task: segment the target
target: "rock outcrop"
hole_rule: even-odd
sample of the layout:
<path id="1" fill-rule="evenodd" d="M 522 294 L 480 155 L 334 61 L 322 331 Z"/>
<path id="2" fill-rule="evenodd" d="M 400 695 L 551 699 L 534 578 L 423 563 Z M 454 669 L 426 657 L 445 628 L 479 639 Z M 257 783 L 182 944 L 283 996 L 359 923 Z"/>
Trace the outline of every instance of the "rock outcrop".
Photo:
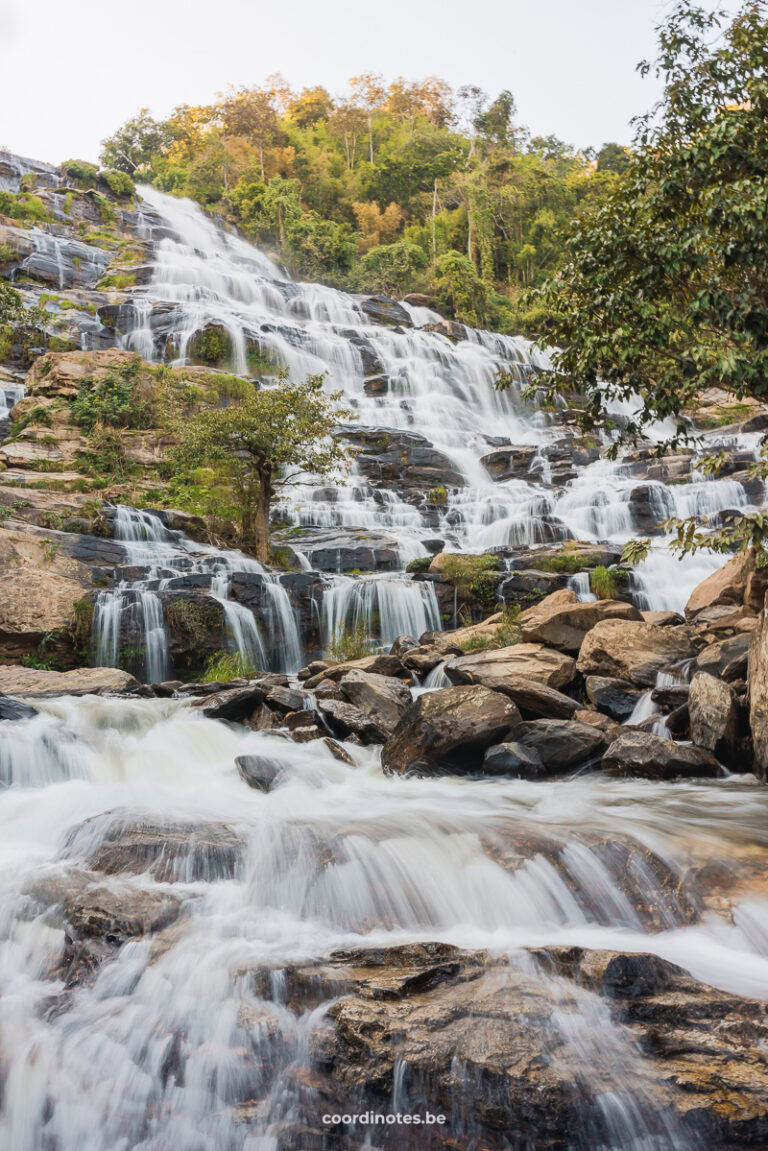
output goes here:
<path id="1" fill-rule="evenodd" d="M 649 687 L 655 684 L 657 673 L 696 655 L 696 648 L 693 631 L 687 626 L 658 628 L 642 621 L 605 620 L 598 623 L 586 635 L 578 658 L 578 668 L 585 676 L 592 675 L 628 680 L 639 686 Z"/>

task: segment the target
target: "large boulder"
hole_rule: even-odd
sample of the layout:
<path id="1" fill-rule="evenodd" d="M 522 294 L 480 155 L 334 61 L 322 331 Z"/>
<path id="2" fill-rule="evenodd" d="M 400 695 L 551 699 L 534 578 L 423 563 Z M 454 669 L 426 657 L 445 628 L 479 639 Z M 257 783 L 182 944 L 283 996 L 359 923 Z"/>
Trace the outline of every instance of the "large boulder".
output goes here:
<path id="1" fill-rule="evenodd" d="M 407 676 L 406 670 L 398 656 L 378 654 L 351 661 L 335 663 L 328 661 L 317 661 L 301 671 L 298 676 L 303 682 L 305 687 L 312 690 L 324 680 L 339 682 L 349 673 L 356 670 L 381 676 Z M 306 676 L 305 671 L 311 673 Z"/>
<path id="2" fill-rule="evenodd" d="M 709 645 L 699 653 L 696 663 L 697 670 L 731 681 L 745 678 L 751 641 L 751 633 L 744 632 Z"/>
<path id="3" fill-rule="evenodd" d="M 446 675 L 453 684 L 476 683 L 498 691 L 510 697 L 525 717 L 571 718 L 579 706 L 577 701 L 557 690 L 524 675 L 500 674 L 498 665 L 484 670 L 483 665 L 474 663 L 462 666 L 463 659 L 449 661 L 445 667 Z M 463 657 L 469 660 L 473 657 Z"/>
<path id="4" fill-rule="evenodd" d="M 383 744 L 390 733 L 388 725 L 345 700 L 323 699 L 317 701 L 317 710 L 335 735 L 343 739 L 355 736 L 364 744 Z"/>
<path id="5" fill-rule="evenodd" d="M 446 772 L 462 774 L 480 770 L 485 750 L 502 739 L 521 719 L 519 710 L 507 697 L 482 686 L 459 686 L 421 695 L 403 716 L 383 749 L 382 764 L 386 772 L 403 774 L 409 771 L 431 774 Z"/>
<path id="6" fill-rule="evenodd" d="M 640 611 L 631 604 L 615 600 L 601 600 L 590 602 L 561 602 L 562 592 L 556 592 L 521 614 L 520 621 L 523 642 L 539 642 L 563 651 L 578 652 L 587 633 L 598 623 L 605 620 L 624 620 L 641 621 Z"/>
<path id="7" fill-rule="evenodd" d="M 768 613 L 764 607 L 760 615 L 758 626 L 752 634 L 748 660 L 749 714 L 753 746 L 755 774 L 761 779 L 768 782 Z"/>
<path id="8" fill-rule="evenodd" d="M 530 779 L 538 779 L 548 775 L 547 769 L 538 752 L 517 741 L 507 741 L 491 747 L 486 751 L 483 762 L 483 772 L 488 775 Z"/>
<path id="9" fill-rule="evenodd" d="M 695 621 L 703 613 L 715 608 L 730 610 L 734 610 L 743 604 L 749 571 L 747 556 L 742 554 L 735 557 L 708 577 L 694 589 L 686 605 L 685 612 L 687 620 Z"/>
<path id="10" fill-rule="evenodd" d="M 585 675 L 595 675 L 628 680 L 637 685 L 649 687 L 655 685 L 657 673 L 696 655 L 693 631 L 688 626 L 659 628 L 641 621 L 607 619 L 597 623 L 585 638 L 578 658 L 578 669 Z"/>
<path id="11" fill-rule="evenodd" d="M 196 710 L 202 712 L 208 719 L 226 720 L 232 722 L 241 722 L 249 719 L 257 707 L 264 702 L 264 688 L 254 685 L 245 685 L 226 689 L 196 700 L 190 705 Z"/>
<path id="12" fill-rule="evenodd" d="M 0 692 L 24 697 L 120 693 L 138 686 L 138 681 L 128 673 L 116 668 L 85 668 L 62 672 L 8 665 L 0 667 Z"/>
<path id="13" fill-rule="evenodd" d="M 550 719 L 523 721 L 512 733 L 514 741 L 535 752 L 543 763 L 547 774 L 555 774 L 570 769 L 598 755 L 606 746 L 605 734 L 597 727 L 572 720 Z"/>
<path id="14" fill-rule="evenodd" d="M 446 675 L 455 683 L 476 683 L 497 690 L 503 690 L 503 684 L 524 678 L 531 682 L 558 690 L 573 681 L 576 671 L 576 663 L 571 657 L 537 644 L 523 643 L 488 651 L 482 651 L 448 660 L 445 665 Z"/>
<path id="15" fill-rule="evenodd" d="M 695 745 L 705 748 L 714 753 L 719 760 L 730 768 L 739 770 L 737 751 L 739 711 L 734 691 L 728 684 L 706 673 L 697 673 L 691 681 L 688 700 L 691 739 Z"/>
<path id="16" fill-rule="evenodd" d="M 635 729 L 627 729 L 608 748 L 602 760 L 602 768 L 607 774 L 622 777 L 638 777 L 661 781 L 679 778 L 713 778 L 721 774 L 721 767 L 715 756 L 705 749 L 682 745 L 661 737 Z"/>
<path id="17" fill-rule="evenodd" d="M 347 700 L 373 720 L 378 727 L 390 734 L 412 702 L 411 692 L 407 685 L 398 679 L 354 669 L 347 673 L 340 682 L 341 693 Z"/>

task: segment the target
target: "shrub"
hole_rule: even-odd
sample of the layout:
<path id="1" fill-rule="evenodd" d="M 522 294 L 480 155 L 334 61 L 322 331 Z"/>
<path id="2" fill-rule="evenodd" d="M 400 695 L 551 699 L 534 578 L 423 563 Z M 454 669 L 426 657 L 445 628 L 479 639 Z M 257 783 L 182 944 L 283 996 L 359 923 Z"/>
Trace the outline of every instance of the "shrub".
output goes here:
<path id="1" fill-rule="evenodd" d="M 251 679 L 258 673 L 258 669 L 249 658 L 238 652 L 218 651 L 210 656 L 201 679 L 202 683 L 225 682 L 242 678 Z"/>
<path id="2" fill-rule="evenodd" d="M 424 556 L 415 558 L 408 563 L 406 568 L 406 572 L 412 574 L 421 574 L 429 571 L 432 561 L 432 556 Z"/>
<path id="3" fill-rule="evenodd" d="M 91 433 L 98 423 L 114 428 L 146 428 L 152 426 L 153 412 L 151 403 L 140 398 L 138 387 L 140 361 L 138 357 L 117 369 L 111 369 L 100 382 L 82 385 L 75 400 L 71 404 L 71 422 Z"/>
<path id="4" fill-rule="evenodd" d="M 102 172 L 102 177 L 113 194 L 118 198 L 127 197 L 131 197 L 135 195 L 135 185 L 131 177 L 127 173 L 114 169 L 108 169 Z"/>
<path id="5" fill-rule="evenodd" d="M 363 658 L 371 654 L 372 640 L 368 635 L 365 626 L 361 621 L 350 628 L 346 627 L 329 643 L 326 655 L 329 659 L 344 662 Z"/>
<path id="6" fill-rule="evenodd" d="M 592 592 L 596 595 L 598 599 L 613 599 L 616 595 L 616 580 L 612 571 L 611 571 L 603 565 L 597 565 L 590 574 L 590 585 Z"/>
<path id="7" fill-rule="evenodd" d="M 98 169 L 96 165 L 82 160 L 70 160 L 62 161 L 61 168 L 65 175 L 76 184 L 87 188 L 95 186 L 98 180 Z"/>
<path id="8" fill-rule="evenodd" d="M 476 635 L 462 645 L 462 649 L 465 653 L 497 649 L 514 645 L 520 642 L 521 630 L 518 621 L 520 613 L 519 605 L 505 607 L 502 613 L 502 618 L 495 631 L 492 635 Z"/>
<path id="9" fill-rule="evenodd" d="M 495 599 L 496 581 L 491 574 L 500 570 L 501 562 L 498 556 L 488 555 L 468 555 L 451 553 L 443 555 L 440 566 L 440 573 L 445 580 L 456 588 L 459 599 L 467 601 L 476 598 L 486 601 Z"/>

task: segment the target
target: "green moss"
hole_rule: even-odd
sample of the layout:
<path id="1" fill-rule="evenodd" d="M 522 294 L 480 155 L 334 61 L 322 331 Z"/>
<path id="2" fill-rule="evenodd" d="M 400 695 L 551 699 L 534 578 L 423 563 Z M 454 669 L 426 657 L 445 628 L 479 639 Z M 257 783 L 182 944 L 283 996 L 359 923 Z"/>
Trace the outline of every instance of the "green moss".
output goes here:
<path id="1" fill-rule="evenodd" d="M 202 644 L 210 630 L 217 628 L 220 623 L 220 612 L 212 606 L 202 604 L 192 601 L 179 599 L 167 605 L 166 614 L 169 625 L 176 630 L 182 632 L 196 644 Z"/>
<path id="2" fill-rule="evenodd" d="M 213 367 L 225 367 L 232 364 L 232 349 L 231 340 L 226 330 L 222 326 L 213 324 L 196 332 L 189 341 L 188 350 L 188 355 L 192 361 Z"/>
<path id="3" fill-rule="evenodd" d="M 116 273 L 102 277 L 97 286 L 101 290 L 112 288 L 119 290 L 127 289 L 136 285 L 136 278 L 134 273 Z"/>
<path id="4" fill-rule="evenodd" d="M 55 335 L 50 335 L 47 341 L 49 350 L 56 352 L 61 352 L 77 350 L 78 345 L 74 342 Z"/>
<path id="5" fill-rule="evenodd" d="M 412 574 L 420 574 L 425 573 L 429 570 L 432 560 L 432 556 L 416 557 L 409 562 L 406 568 L 406 572 Z"/>

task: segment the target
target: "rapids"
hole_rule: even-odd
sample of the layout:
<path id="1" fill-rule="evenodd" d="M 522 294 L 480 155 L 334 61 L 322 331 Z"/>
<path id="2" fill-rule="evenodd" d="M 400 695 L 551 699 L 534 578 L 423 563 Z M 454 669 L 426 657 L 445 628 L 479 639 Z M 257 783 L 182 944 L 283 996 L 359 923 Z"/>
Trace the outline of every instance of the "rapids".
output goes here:
<path id="1" fill-rule="evenodd" d="M 749 777 L 699 784 L 656 784 L 591 776 L 555 783 L 384 778 L 374 750 L 349 747 L 357 766 L 346 766 L 317 744 L 305 746 L 202 718 L 181 701 L 84 698 L 46 700 L 36 718 L 0 725 L 0 778 L 11 786 L 0 792 L 0 986 L 4 1001 L 0 1030 L 5 1105 L 0 1120 L 0 1146 L 19 1151 L 135 1151 L 264 1151 L 281 1147 L 280 1130 L 295 1117 L 297 1068 L 310 1067 L 309 1038 L 322 1027 L 325 1005 L 303 1012 L 281 1001 L 279 971 L 342 948 L 435 940 L 506 955 L 512 967 L 532 968 L 524 949 L 551 944 L 650 952 L 681 965 L 701 980 L 737 994 L 768 998 L 768 902 L 753 896 L 736 903 L 731 922 L 707 911 L 694 922 L 654 870 L 603 851 L 605 840 L 636 845 L 675 874 L 719 860 L 738 868 L 740 858 L 768 850 L 768 794 Z M 599 1146 L 636 1149 L 699 1146 L 674 1131 L 658 1134 L 633 1072 L 638 1056 L 593 996 L 565 1001 L 552 1023 L 571 1037 L 562 1052 L 592 1052 L 594 1078 L 582 1086 L 608 1108 Z M 104 887 L 123 899 L 145 891 L 181 901 L 177 922 L 154 938 L 131 938 L 82 985 L 67 991 L 57 968 L 67 941 L 59 902 Z M 155 865 L 97 879 L 88 869 L 121 830 L 140 820 L 185 827 L 225 826 L 243 848 L 228 870 L 189 833 L 162 871 Z M 248 752 L 269 755 L 281 765 L 280 785 L 268 795 L 248 789 L 236 771 L 234 757 Z M 255 1119 L 238 1123 L 235 1102 L 254 1097 L 265 1100 Z M 260 997 L 248 972 L 272 971 L 271 992 Z M 526 856 L 514 869 L 504 864 L 520 848 Z M 642 909 L 657 908 L 653 923 Z"/>

